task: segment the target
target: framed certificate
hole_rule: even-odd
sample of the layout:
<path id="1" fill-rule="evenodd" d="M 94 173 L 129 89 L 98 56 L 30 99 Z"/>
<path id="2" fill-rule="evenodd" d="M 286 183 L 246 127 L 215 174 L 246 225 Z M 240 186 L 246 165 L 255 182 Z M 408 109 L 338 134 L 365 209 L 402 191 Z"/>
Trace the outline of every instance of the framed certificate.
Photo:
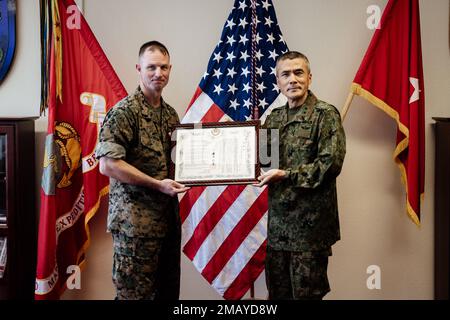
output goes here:
<path id="1" fill-rule="evenodd" d="M 211 185 L 246 184 L 258 182 L 257 178 L 260 174 L 260 166 L 258 154 L 260 120 L 246 122 L 228 122 L 197 124 L 181 124 L 176 127 L 175 133 L 175 150 L 173 154 L 172 171 L 174 180 L 188 186 Z"/>

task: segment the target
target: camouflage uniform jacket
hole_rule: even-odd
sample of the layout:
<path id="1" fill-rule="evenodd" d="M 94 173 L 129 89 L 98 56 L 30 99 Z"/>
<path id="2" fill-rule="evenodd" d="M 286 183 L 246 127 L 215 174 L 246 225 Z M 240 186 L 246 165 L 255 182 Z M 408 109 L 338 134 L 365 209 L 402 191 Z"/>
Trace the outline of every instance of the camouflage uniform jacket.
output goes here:
<path id="1" fill-rule="evenodd" d="M 139 87 L 135 92 L 117 103 L 106 115 L 100 133 L 96 153 L 97 158 L 105 156 L 110 158 L 121 159 L 148 175 L 159 180 L 167 178 L 170 166 L 171 133 L 179 122 L 178 116 L 175 110 L 161 99 L 161 107 L 155 109 L 147 101 Z M 112 178 L 110 178 L 109 211 L 107 229 L 111 232 L 119 232 L 129 237 L 164 237 L 173 223 L 179 223 L 176 199 L 149 188 L 123 183 Z"/>
<path id="2" fill-rule="evenodd" d="M 276 250 L 299 251 L 315 251 L 326 250 L 340 238 L 336 184 L 336 178 L 341 170 L 345 154 L 345 135 L 338 110 L 333 106 L 316 98 L 312 92 L 308 91 L 308 97 L 302 106 L 293 110 L 288 110 L 288 105 L 274 109 L 267 118 L 264 127 L 268 129 L 279 129 L 280 141 L 279 145 L 280 169 L 286 170 L 287 178 L 269 186 L 268 246 Z"/>

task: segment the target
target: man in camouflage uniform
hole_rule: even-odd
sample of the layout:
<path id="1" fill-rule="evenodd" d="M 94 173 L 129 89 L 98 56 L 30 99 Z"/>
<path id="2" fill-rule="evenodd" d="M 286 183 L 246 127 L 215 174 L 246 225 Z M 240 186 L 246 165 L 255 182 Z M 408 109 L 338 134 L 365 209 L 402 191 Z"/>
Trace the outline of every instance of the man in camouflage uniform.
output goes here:
<path id="1" fill-rule="evenodd" d="M 114 247 L 113 270 L 113 281 L 116 288 L 116 299 L 168 299 L 173 300 L 179 298 L 180 273 L 180 226 L 176 194 L 188 190 L 184 186 L 167 178 L 170 162 L 171 133 L 179 120 L 177 112 L 162 99 L 162 91 L 168 82 L 171 68 L 169 53 L 164 45 L 155 40 L 142 45 L 139 54 L 139 62 L 136 66 L 140 79 L 140 84 L 134 93 L 117 103 L 107 114 L 103 123 L 95 155 L 100 159 L 100 171 L 111 178 L 109 200 L 108 231 L 112 233 Z"/>
<path id="2" fill-rule="evenodd" d="M 280 168 L 270 170 L 260 176 L 259 186 L 269 184 L 269 203 L 268 240 L 266 264 L 266 281 L 269 293 L 269 299 L 321 299 L 330 290 L 327 274 L 328 258 L 331 254 L 331 246 L 340 238 L 336 186 L 336 178 L 341 170 L 345 154 L 345 135 L 338 110 L 333 106 L 316 98 L 309 88 L 312 78 L 308 58 L 299 52 L 288 52 L 278 57 L 276 69 L 277 83 L 281 91 L 289 100 L 285 106 L 274 109 L 267 118 L 264 127 L 279 130 L 279 146 Z"/>

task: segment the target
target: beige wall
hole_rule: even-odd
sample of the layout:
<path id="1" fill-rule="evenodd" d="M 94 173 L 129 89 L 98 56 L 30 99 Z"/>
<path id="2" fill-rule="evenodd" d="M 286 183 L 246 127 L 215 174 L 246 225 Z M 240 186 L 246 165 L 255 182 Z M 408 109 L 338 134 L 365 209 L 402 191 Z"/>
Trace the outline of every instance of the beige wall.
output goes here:
<path id="1" fill-rule="evenodd" d="M 449 4 L 447 0 L 420 0 L 426 99 L 426 194 L 422 209 L 422 228 L 417 228 L 405 214 L 404 191 L 398 170 L 392 159 L 396 131 L 392 120 L 383 113 L 360 98 L 355 98 L 345 123 L 348 149 L 343 171 L 338 181 L 342 240 L 333 247 L 333 256 L 330 261 L 329 274 L 332 290 L 326 299 L 433 299 L 433 259 L 434 141 L 431 116 L 450 117 L 450 105 Z M 93 31 L 129 93 L 136 87 L 137 79 L 134 67 L 139 45 L 150 39 L 158 39 L 166 44 L 171 52 L 173 66 L 170 84 L 165 92 L 165 98 L 182 115 L 205 69 L 210 55 L 219 37 L 234 0 L 152 0 L 84 0 L 85 15 Z M 313 77 L 312 89 L 318 96 L 342 109 L 349 87 L 373 33 L 366 27 L 367 7 L 375 3 L 383 9 L 388 0 L 273 0 L 282 32 L 289 47 L 306 53 L 311 61 Z M 21 1 L 18 10 L 18 46 L 12 70 L 0 88 L 0 116 L 32 116 L 38 114 L 39 98 L 39 22 L 37 1 Z M 82 290 L 65 292 L 64 299 L 112 299 L 114 294 L 111 282 L 111 239 L 105 232 L 105 210 L 94 218 L 92 225 L 93 243 L 88 254 L 88 264 L 82 275 Z M 221 299 L 183 256 L 181 299 Z M 381 267 L 381 290 L 370 290 L 366 287 L 367 269 L 371 264 Z M 42 118 L 37 121 L 37 178 L 40 174 L 46 119 Z M 266 295 L 264 279 L 262 275 L 256 283 L 256 296 L 263 299 Z"/>

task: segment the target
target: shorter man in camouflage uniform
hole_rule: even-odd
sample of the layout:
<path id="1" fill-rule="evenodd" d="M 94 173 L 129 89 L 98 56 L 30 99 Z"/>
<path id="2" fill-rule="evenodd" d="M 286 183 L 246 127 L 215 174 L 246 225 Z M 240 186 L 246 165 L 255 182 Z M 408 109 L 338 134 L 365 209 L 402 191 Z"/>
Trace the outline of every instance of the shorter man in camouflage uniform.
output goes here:
<path id="1" fill-rule="evenodd" d="M 140 84 L 134 93 L 117 103 L 108 113 L 103 123 L 96 152 L 97 156 L 100 160 L 100 172 L 110 177 L 108 231 L 112 233 L 114 246 L 113 279 L 116 289 L 116 299 L 166 299 L 174 300 L 179 298 L 180 274 L 180 224 L 176 194 L 188 190 L 184 186 L 167 178 L 170 161 L 171 133 L 179 122 L 177 112 L 162 99 L 162 91 L 168 82 L 171 68 L 168 50 L 164 45 L 156 41 L 150 41 L 141 46 L 139 53 L 139 61 L 136 68 L 140 77 Z"/>
<path id="2" fill-rule="evenodd" d="M 278 58 L 276 68 L 277 83 L 281 91 L 289 100 L 285 106 L 274 109 L 267 118 L 264 127 L 268 129 L 278 129 L 280 138 L 279 145 L 280 169 L 271 169 L 259 177 L 259 186 L 269 184 L 269 203 L 268 240 L 266 264 L 266 281 L 269 293 L 269 299 L 321 299 L 330 289 L 327 274 L 328 258 L 331 254 L 331 246 L 340 238 L 336 186 L 336 178 L 341 170 L 345 154 L 345 136 L 338 110 L 333 106 L 317 99 L 309 89 L 312 77 L 307 57 L 298 52 L 287 52 Z"/>

